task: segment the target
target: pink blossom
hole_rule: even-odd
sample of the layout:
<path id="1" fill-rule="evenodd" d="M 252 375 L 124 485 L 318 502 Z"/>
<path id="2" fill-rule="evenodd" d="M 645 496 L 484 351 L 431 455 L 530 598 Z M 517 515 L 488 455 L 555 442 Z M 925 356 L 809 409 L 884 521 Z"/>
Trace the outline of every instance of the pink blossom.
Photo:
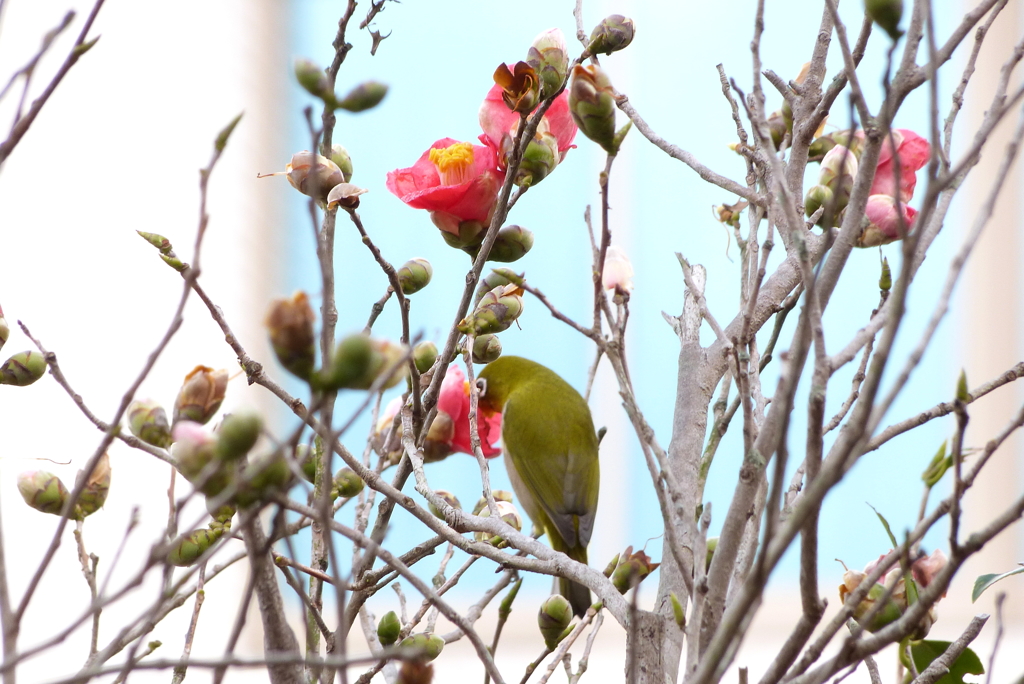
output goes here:
<path id="1" fill-rule="evenodd" d="M 865 226 L 857 244 L 860 247 L 871 247 L 890 243 L 900 238 L 901 232 L 900 220 L 896 201 L 893 197 L 886 195 L 872 195 L 868 198 L 865 210 Z M 908 233 L 913 230 L 915 220 L 918 211 L 904 204 L 899 204 L 902 210 L 904 230 Z"/>
<path id="2" fill-rule="evenodd" d="M 479 138 L 483 143 L 498 152 L 502 149 L 502 141 L 505 135 L 515 136 L 520 119 L 518 113 L 509 110 L 503 99 L 503 91 L 500 85 L 495 84 L 488 93 L 479 109 L 479 123 L 484 132 Z M 556 139 L 561 162 L 569 149 L 576 147 L 572 144 L 578 129 L 569 111 L 567 92 L 563 91 L 553 102 L 545 114 L 538 129 L 539 134 L 549 133 Z"/>
<path id="3" fill-rule="evenodd" d="M 389 190 L 410 207 L 428 210 L 439 229 L 458 235 L 460 221 L 477 221 L 485 224 L 489 223 L 503 178 L 499 171 L 495 152 L 492 148 L 445 138 L 435 142 L 411 167 L 388 172 L 386 184 Z"/>
<path id="4" fill-rule="evenodd" d="M 450 416 L 454 425 L 454 432 L 451 438 L 450 445 L 454 451 L 472 455 L 473 451 L 471 446 L 469 417 L 470 405 L 470 391 L 461 367 L 450 366 L 442 383 L 437 404 L 438 412 L 443 412 Z M 478 411 L 478 428 L 482 451 L 485 457 L 491 458 L 500 454 L 502 450 L 494 445 L 500 435 L 501 415 L 496 413 L 488 416 L 482 411 Z"/>
<path id="5" fill-rule="evenodd" d="M 948 561 L 944 553 L 940 549 L 936 549 L 930 556 L 923 556 L 912 563 L 911 568 L 915 581 L 923 588 L 929 586 L 934 579 L 943 568 L 947 565 Z"/>
<path id="6" fill-rule="evenodd" d="M 892 133 L 892 139 L 886 138 L 882 145 L 870 194 L 895 197 L 898 187 L 903 202 L 909 201 L 913 196 L 916 185 L 916 172 L 928 163 L 930 156 L 930 146 L 927 140 L 909 129 L 894 129 Z M 893 152 L 893 141 L 899 162 L 899 179 L 896 178 L 895 158 Z"/>
<path id="7" fill-rule="evenodd" d="M 633 289 L 633 281 L 634 271 L 631 263 L 625 252 L 619 247 L 615 245 L 610 245 L 607 250 L 602 277 L 602 284 L 605 289 L 620 292 L 631 293 Z"/>

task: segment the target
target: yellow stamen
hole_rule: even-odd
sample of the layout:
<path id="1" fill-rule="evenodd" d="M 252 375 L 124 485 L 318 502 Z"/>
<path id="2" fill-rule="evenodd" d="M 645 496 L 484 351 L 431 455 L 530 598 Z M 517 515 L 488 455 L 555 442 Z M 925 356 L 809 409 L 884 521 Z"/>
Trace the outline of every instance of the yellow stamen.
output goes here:
<path id="1" fill-rule="evenodd" d="M 432 148 L 429 153 L 429 158 L 438 170 L 442 185 L 458 185 L 471 179 L 470 171 L 474 161 L 473 147 L 471 143 L 461 141 L 446 148 Z"/>

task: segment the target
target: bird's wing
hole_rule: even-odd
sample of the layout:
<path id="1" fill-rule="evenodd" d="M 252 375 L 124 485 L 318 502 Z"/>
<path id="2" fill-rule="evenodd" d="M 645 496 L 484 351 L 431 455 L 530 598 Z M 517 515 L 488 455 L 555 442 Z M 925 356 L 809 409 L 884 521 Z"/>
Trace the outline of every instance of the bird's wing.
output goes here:
<path id="1" fill-rule="evenodd" d="M 505 450 L 523 483 L 530 490 L 536 505 L 540 507 L 569 547 L 586 546 L 591 538 L 597 505 L 599 485 L 599 467 L 596 436 L 588 412 L 585 420 L 529 420 L 516 406 L 521 397 L 510 397 L 503 413 L 503 428 Z M 558 448 L 558 445 L 580 445 L 574 448 Z"/>

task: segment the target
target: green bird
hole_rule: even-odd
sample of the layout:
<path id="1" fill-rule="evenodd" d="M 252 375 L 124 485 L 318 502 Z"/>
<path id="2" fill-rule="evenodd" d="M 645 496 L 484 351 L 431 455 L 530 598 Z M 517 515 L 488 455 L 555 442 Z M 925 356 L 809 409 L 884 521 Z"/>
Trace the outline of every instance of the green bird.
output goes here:
<path id="1" fill-rule="evenodd" d="M 484 367 L 478 378 L 481 411 L 502 413 L 502 436 L 506 464 L 512 485 L 520 503 L 536 526 L 546 533 L 553 548 L 582 563 L 587 564 L 587 546 L 591 538 L 597 508 L 600 480 L 597 437 L 588 405 L 578 392 L 553 371 L 537 363 L 521 357 L 503 356 Z M 585 586 L 559 578 L 560 593 L 568 599 L 576 615 L 582 616 L 591 604 L 590 590 Z"/>

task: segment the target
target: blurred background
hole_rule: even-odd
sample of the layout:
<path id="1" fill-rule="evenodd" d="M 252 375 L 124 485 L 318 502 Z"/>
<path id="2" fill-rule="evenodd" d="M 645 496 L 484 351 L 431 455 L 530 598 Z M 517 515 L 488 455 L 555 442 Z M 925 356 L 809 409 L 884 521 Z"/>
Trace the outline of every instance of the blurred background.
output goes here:
<path id="1" fill-rule="evenodd" d="M 9 322 L 21 321 L 57 355 L 71 384 L 98 416 L 109 417 L 170 321 L 182 282 L 133 231 L 165 234 L 188 260 L 198 220 L 198 170 L 208 162 L 213 137 L 236 113 L 245 113 L 211 182 L 202 281 L 249 353 L 299 396 L 267 346 L 261 320 L 270 300 L 304 288 L 318 307 L 321 292 L 306 202 L 283 178 L 256 179 L 257 174 L 281 170 L 293 152 L 311 146 L 303 109 L 314 101 L 293 83 L 292 59 L 303 56 L 327 65 L 344 3 L 308 0 L 151 3 L 108 0 L 92 31 L 103 38 L 69 73 L 0 174 L 0 303 Z M 522 60 L 535 35 L 557 25 L 577 50 L 571 1 L 522 0 L 513 7 L 462 0 L 388 3 L 369 28 L 387 36 L 372 57 L 361 4 L 349 28 L 350 52 L 337 80 L 339 93 L 367 78 L 387 82 L 391 90 L 380 107 L 357 116 L 339 112 L 334 141 L 346 145 L 354 161 L 354 183 L 369 190 L 359 209 L 370 236 L 394 265 L 420 255 L 435 265 L 434 281 L 412 301 L 413 330 L 439 342 L 452 321 L 470 260 L 445 244 L 425 212 L 409 209 L 384 188 L 386 171 L 409 166 L 438 138 L 476 139 L 478 109 L 497 63 Z M 721 322 L 731 319 L 738 299 L 739 251 L 711 207 L 737 199 L 708 184 L 632 131 L 615 163 L 610 181 L 613 240 L 629 254 L 636 271 L 628 340 L 628 357 L 641 406 L 663 445 L 669 443 L 678 341 L 660 313 L 679 314 L 685 289 L 674 252 L 708 267 L 708 304 Z M 633 45 L 601 63 L 653 129 L 718 172 L 741 181 L 744 162 L 727 148 L 736 136 L 715 64 L 749 91 L 753 0 L 683 3 L 599 0 L 583 3 L 586 30 L 610 12 L 628 14 L 638 26 Z M 952 397 L 961 368 L 974 388 L 1022 360 L 1021 179 L 1017 163 L 933 344 L 884 423 L 896 422 Z M 12 595 L 20 598 L 58 520 L 27 508 L 16 493 L 15 478 L 23 470 L 47 468 L 70 484 L 101 438 L 56 383 L 48 378 L 26 389 L 0 387 L 0 508 Z M 843 563 L 858 569 L 890 547 L 870 504 L 887 517 L 897 535 L 915 523 L 921 494 L 920 474 L 955 423 L 938 419 L 866 456 L 825 502 L 819 542 L 821 591 L 835 608 Z M 599 201 L 597 178 L 604 154 L 582 135 L 557 171 L 525 196 L 509 220 L 535 231 L 536 247 L 515 266 L 572 318 L 587 321 L 591 305 L 590 255 L 583 211 Z M 596 424 L 609 427 L 602 449 L 602 494 L 590 562 L 599 567 L 628 544 L 661 558 L 661 521 L 649 476 L 610 375 L 601 368 L 592 400 Z M 134 573 L 166 523 L 168 468 L 145 454 L 112 446 L 113 484 L 108 504 L 85 524 L 86 543 L 116 587 Z M 1008 571 L 1024 560 L 1023 528 L 1017 524 L 966 566 L 941 604 L 931 638 L 954 639 L 974 612 L 992 612 L 995 595 L 1004 590 L 1008 636 L 993 681 L 1010 682 L 1022 673 L 1012 652 L 1024 642 L 1024 577 L 1010 578 L 971 605 L 970 589 L 977 574 Z M 900 368 L 931 315 L 950 260 L 974 221 L 1013 124 L 999 128 L 921 269 L 891 365 Z M 90 6 L 80 2 L 10 0 L 0 4 L 0 79 L 27 62 L 71 5 L 80 15 L 38 65 L 29 99 L 36 96 L 63 59 Z M 185 373 L 197 364 L 236 370 L 235 357 L 200 302 L 192 298 L 183 327 L 139 392 L 170 405 Z M 587 341 L 529 299 L 518 326 L 501 335 L 505 352 L 540 360 L 581 389 L 594 355 Z M 21 643 L 29 647 L 84 610 L 89 598 L 68 533 L 28 612 Z M 340 220 L 337 239 L 339 335 L 361 328 L 388 283 L 348 222 Z M 853 254 L 825 317 L 826 341 L 833 354 L 865 323 L 878 302 L 879 253 L 865 249 Z M 768 3 L 762 62 L 788 81 L 809 58 L 822 12 L 817 3 Z M 1020 3 L 1009 3 L 985 44 L 954 137 L 954 155 L 968 143 L 990 100 L 1000 66 L 1024 27 Z M 792 553 L 772 577 L 768 600 L 737 661 L 758 673 L 796 621 L 797 558 Z M 1001 449 L 970 493 L 965 533 L 978 528 L 1021 494 L 1024 468 L 1019 438 Z M 550 590 L 549 579 L 528 576 L 499 652 L 499 664 L 510 676 L 541 651 L 533 609 Z M 209 586 L 193 653 L 218 656 L 246 576 L 236 567 Z M 967 445 L 981 448 L 1019 408 L 1024 393 L 1013 384 L 972 405 Z M 60 658 L 40 657 L 24 663 L 24 681 L 46 681 L 77 671 L 89 650 L 85 626 L 60 645 Z M 470 457 L 456 455 L 427 469 L 433 487 L 452 490 L 468 506 L 479 496 L 479 471 Z M 721 445 L 705 494 L 722 516 L 733 489 L 742 446 L 738 426 Z M 279 435 L 295 426 L 295 418 L 238 376 L 230 383 L 225 410 L 251 405 L 265 411 Z M 623 634 L 609 619 L 591 661 L 590 681 L 621 681 Z M 100 645 L 156 598 L 152 581 L 103 613 Z M 878 106 L 888 39 L 876 31 L 859 71 L 870 105 Z M 192 602 L 153 630 L 165 658 L 179 655 Z M 454 604 L 467 607 L 496 579 L 491 563 L 480 562 L 451 594 Z M 928 101 L 923 89 L 907 99 L 895 124 L 926 134 Z M 398 513 L 386 543 L 400 550 L 426 538 L 418 524 Z M 476 661 L 463 639 L 436 663 L 440 681 Z M 940 114 L 944 117 L 965 58 L 963 46 L 939 82 Z M 838 372 L 827 405 L 830 416 L 841 406 L 855 368 Z M 137 505 L 141 521 L 117 567 L 108 566 Z M 238 650 L 256 656 L 262 649 L 255 613 Z M 376 334 L 399 337 L 397 310 L 390 306 L 375 325 Z M 950 7 L 936 15 L 939 38 L 948 35 L 963 13 Z M 839 98 L 827 131 L 849 126 L 848 100 Z M 802 453 L 804 412 L 793 413 L 791 452 Z M 849 2 L 840 10 L 852 32 L 860 25 L 861 3 Z M 360 452 L 370 423 L 367 416 L 348 436 L 349 447 Z M 13 117 L 18 90 L 0 102 L 1 131 Z M 398 606 L 390 591 L 371 604 L 377 615 Z M 977 650 L 987 662 L 995 622 L 984 630 Z M 494 487 L 510 489 L 500 459 L 491 470 Z M 926 551 L 947 544 L 941 525 L 925 541 Z M 5 352 L 32 346 L 15 328 Z M 654 601 L 656 576 L 641 587 L 641 603 Z M 359 398 L 342 396 L 337 415 L 348 416 Z M 776 386 L 776 363 L 763 374 L 766 395 Z M 842 68 L 837 44 L 829 62 L 829 78 Z M 882 248 L 897 273 L 899 246 Z M 479 624 L 487 636 L 495 619 L 493 607 Z M 782 103 L 766 82 L 769 112 Z M 431 577 L 437 562 L 426 560 L 420 572 Z M 285 593 L 298 622 L 301 604 Z"/>

